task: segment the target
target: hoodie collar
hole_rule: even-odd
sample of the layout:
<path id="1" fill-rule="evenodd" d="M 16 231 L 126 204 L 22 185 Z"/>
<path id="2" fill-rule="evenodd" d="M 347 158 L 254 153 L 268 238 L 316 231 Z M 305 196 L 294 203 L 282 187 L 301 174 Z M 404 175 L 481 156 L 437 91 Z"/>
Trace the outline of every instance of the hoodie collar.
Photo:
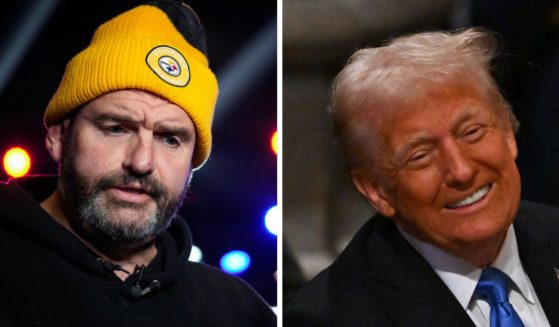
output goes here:
<path id="1" fill-rule="evenodd" d="M 0 205 L 1 224 L 7 223 L 13 228 L 50 248 L 76 267 L 101 281 L 121 283 L 107 267 L 103 265 L 103 261 L 98 259 L 98 255 L 85 246 L 80 240 L 58 223 L 38 204 L 51 194 L 56 186 L 57 176 L 34 176 L 15 180 L 11 180 L 8 184 L 2 183 L 0 187 L 0 198 L 5 199 L 6 206 Z M 154 280 L 158 280 L 162 289 L 175 282 L 180 276 L 186 265 L 192 246 L 191 236 L 188 226 L 182 217 L 176 216 L 169 228 L 159 236 L 155 240 L 158 251 L 157 255 L 144 270 L 141 276 L 141 280 L 133 280 L 143 286 Z"/>

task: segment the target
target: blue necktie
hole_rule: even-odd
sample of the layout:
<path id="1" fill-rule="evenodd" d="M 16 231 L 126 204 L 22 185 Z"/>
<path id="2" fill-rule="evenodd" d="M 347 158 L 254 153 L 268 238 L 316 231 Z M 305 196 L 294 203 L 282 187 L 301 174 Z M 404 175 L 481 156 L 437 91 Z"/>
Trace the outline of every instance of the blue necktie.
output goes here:
<path id="1" fill-rule="evenodd" d="M 491 309 L 490 314 L 490 327 L 524 327 L 524 325 L 508 299 L 508 285 L 509 279 L 507 275 L 501 271 L 492 267 L 490 267 L 483 270 L 475 290 L 475 293 L 490 304 Z"/>

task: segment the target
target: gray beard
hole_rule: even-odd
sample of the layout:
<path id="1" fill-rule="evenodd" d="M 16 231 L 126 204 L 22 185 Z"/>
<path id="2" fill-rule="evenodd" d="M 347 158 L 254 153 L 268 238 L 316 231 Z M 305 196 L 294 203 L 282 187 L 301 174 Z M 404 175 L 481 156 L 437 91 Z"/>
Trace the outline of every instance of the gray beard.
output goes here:
<path id="1" fill-rule="evenodd" d="M 168 228 L 185 198 L 187 186 L 177 195 L 172 197 L 152 175 L 134 175 L 131 171 L 121 170 L 112 171 L 90 182 L 78 172 L 72 155 L 65 154 L 61 167 L 59 184 L 62 198 L 63 210 L 70 224 L 79 235 L 92 241 L 127 243 L 142 243 L 152 240 Z M 113 198 L 107 192 L 112 186 L 130 184 L 133 183 L 140 183 L 144 189 L 147 189 L 156 205 L 150 207 L 151 201 L 141 204 L 128 202 Z M 128 221 L 122 217 L 118 217 L 118 209 L 127 209 L 145 217 L 132 221 Z"/>

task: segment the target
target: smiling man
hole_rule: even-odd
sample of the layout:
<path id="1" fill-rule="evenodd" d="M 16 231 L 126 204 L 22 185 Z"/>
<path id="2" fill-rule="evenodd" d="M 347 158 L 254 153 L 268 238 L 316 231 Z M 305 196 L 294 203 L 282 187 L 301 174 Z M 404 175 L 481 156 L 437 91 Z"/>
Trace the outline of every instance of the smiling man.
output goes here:
<path id="1" fill-rule="evenodd" d="M 5 281 L 0 302 L 0 323 L 15 326 L 276 326 L 275 316 L 266 303 L 243 281 L 203 264 L 187 262 L 192 244 L 187 224 L 177 215 L 194 170 L 200 168 L 208 158 L 211 146 L 211 124 L 217 93 L 217 80 L 208 66 L 203 30 L 198 18 L 191 8 L 178 1 L 160 0 L 147 2 L 112 19 L 98 28 L 89 46 L 70 61 L 58 89 L 47 107 L 44 120 L 47 127 L 46 146 L 59 166 L 59 177 L 31 177 L 0 185 L 0 238 L 4 245 L 0 253 L 0 259 L 4 264 L 0 278 Z"/>
<path id="2" fill-rule="evenodd" d="M 305 286 L 285 310 L 285 326 L 553 326 L 559 324 L 557 305 L 559 290 L 559 214 L 557 209 L 520 201 L 520 177 L 515 162 L 517 150 L 514 134 L 519 125 L 490 74 L 490 62 L 494 57 L 496 42 L 490 33 L 474 29 L 453 33 L 432 32 L 401 37 L 382 47 L 362 49 L 354 54 L 334 82 L 331 115 L 354 185 L 378 213 L 358 233 L 334 263 Z"/>

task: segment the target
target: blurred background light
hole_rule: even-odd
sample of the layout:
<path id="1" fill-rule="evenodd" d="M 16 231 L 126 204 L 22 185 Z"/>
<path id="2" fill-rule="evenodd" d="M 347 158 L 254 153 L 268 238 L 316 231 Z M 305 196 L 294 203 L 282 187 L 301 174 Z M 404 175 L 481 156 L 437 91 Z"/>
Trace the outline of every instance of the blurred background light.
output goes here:
<path id="1" fill-rule="evenodd" d="M 220 261 L 220 265 L 224 271 L 233 274 L 239 274 L 245 271 L 250 267 L 251 261 L 250 256 L 246 252 L 238 250 L 234 250 L 227 253 L 222 257 Z"/>
<path id="2" fill-rule="evenodd" d="M 7 151 L 3 157 L 3 161 L 4 169 L 9 176 L 16 178 L 24 176 L 29 172 L 31 166 L 31 162 L 30 157 L 27 152 L 22 148 L 18 147 L 14 147 Z"/>
<path id="3" fill-rule="evenodd" d="M 281 221 L 280 219 L 280 215 L 278 207 L 276 205 L 267 210 L 264 220 L 265 220 L 265 225 L 267 229 L 271 234 L 278 235 L 279 230 Z"/>
<path id="4" fill-rule="evenodd" d="M 195 245 L 193 245 L 191 249 L 190 255 L 188 260 L 192 262 L 201 262 L 203 258 L 203 254 L 200 248 Z"/>
<path id="5" fill-rule="evenodd" d="M 277 156 L 278 150 L 278 134 L 277 130 L 276 130 L 273 135 L 271 139 L 271 146 L 273 151 Z"/>

